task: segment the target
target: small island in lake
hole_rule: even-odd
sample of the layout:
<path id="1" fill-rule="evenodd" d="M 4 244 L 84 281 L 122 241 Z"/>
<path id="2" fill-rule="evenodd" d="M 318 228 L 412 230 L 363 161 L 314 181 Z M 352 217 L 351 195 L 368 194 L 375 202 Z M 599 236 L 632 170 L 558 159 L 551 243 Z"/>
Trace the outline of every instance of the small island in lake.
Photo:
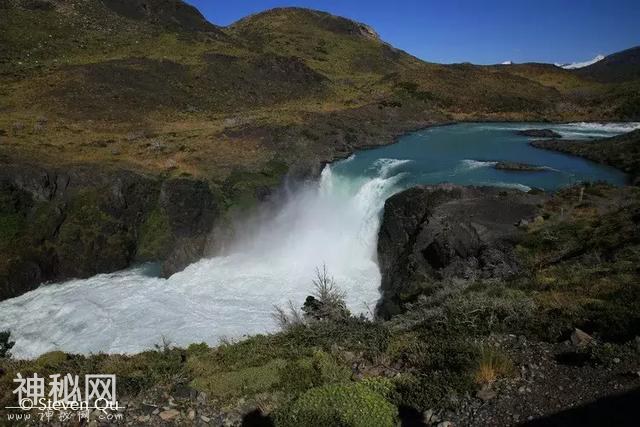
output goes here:
<path id="1" fill-rule="evenodd" d="M 547 169 L 546 167 L 517 162 L 506 162 L 500 161 L 495 164 L 494 168 L 498 170 L 516 171 L 523 172 L 532 172 L 543 171 Z"/>
<path id="2" fill-rule="evenodd" d="M 543 138 L 563 138 L 560 134 L 550 129 L 527 129 L 525 130 L 520 130 L 516 132 L 518 135 L 530 137 Z"/>

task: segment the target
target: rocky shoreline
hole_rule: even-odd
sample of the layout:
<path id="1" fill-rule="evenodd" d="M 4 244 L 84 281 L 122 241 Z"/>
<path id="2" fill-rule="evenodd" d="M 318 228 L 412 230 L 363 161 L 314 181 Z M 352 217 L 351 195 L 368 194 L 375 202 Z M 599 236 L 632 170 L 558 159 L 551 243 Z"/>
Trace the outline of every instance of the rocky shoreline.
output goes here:
<path id="1" fill-rule="evenodd" d="M 590 160 L 611 166 L 621 170 L 630 175 L 631 185 L 636 185 L 640 184 L 640 130 L 636 130 L 631 132 L 610 138 L 605 138 L 593 141 L 579 141 L 561 140 L 555 139 L 533 141 L 529 143 L 536 148 L 551 150 L 586 158 Z"/>

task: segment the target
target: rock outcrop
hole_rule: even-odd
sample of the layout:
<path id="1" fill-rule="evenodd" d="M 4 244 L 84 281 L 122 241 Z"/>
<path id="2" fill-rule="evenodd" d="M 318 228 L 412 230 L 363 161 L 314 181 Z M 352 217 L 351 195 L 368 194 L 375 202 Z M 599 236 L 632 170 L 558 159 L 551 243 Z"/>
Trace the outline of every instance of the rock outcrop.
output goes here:
<path id="1" fill-rule="evenodd" d="M 182 178 L 164 182 L 160 194 L 160 207 L 167 215 L 171 234 L 176 239 L 171 252 L 163 264 L 162 269 L 163 276 L 167 277 L 174 273 L 183 269 L 192 262 L 202 256 L 206 247 L 209 234 L 220 212 L 219 208 L 214 196 L 206 182 L 187 179 Z"/>
<path id="2" fill-rule="evenodd" d="M 163 180 L 157 177 L 120 169 L 99 168 L 81 165 L 63 168 L 11 163 L 0 165 L 0 300 L 17 296 L 34 288 L 43 282 L 85 277 L 124 269 L 137 262 L 152 261 L 163 262 L 162 269 L 163 275 L 168 276 L 201 257 L 206 247 L 206 240 L 219 215 L 218 203 L 206 182 L 184 178 Z"/>
<path id="3" fill-rule="evenodd" d="M 520 172 L 537 172 L 546 170 L 545 167 L 516 162 L 502 162 L 502 161 L 495 164 L 494 168 L 498 170 L 502 170 Z"/>
<path id="4" fill-rule="evenodd" d="M 490 187 L 465 187 L 448 184 L 432 186 L 418 186 L 395 195 L 386 201 L 378 242 L 378 258 L 382 276 L 382 297 L 377 314 L 387 317 L 399 311 L 403 303 L 408 302 L 430 283 L 443 280 L 470 280 L 512 277 L 521 271 L 514 252 L 514 246 L 523 231 L 517 226 L 521 220 L 533 218 L 544 196 Z"/>

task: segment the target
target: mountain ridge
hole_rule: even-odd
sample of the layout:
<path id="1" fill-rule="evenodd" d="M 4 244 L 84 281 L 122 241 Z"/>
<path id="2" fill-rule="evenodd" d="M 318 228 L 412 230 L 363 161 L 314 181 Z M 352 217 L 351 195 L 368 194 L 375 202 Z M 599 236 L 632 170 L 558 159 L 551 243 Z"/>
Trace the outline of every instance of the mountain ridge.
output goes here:
<path id="1" fill-rule="evenodd" d="M 81 275 L 112 271 L 142 260 L 163 262 L 167 275 L 202 256 L 204 251 L 224 243 L 224 236 L 201 239 L 212 230 L 185 235 L 161 227 L 174 222 L 176 214 L 146 181 L 148 176 L 185 194 L 210 194 L 211 205 L 216 207 L 218 228 L 232 228 L 228 221 L 265 201 L 287 176 L 298 179 L 317 176 L 325 163 L 350 155 L 357 149 L 391 143 L 398 135 L 427 126 L 458 121 L 600 121 L 640 119 L 640 81 L 601 81 L 547 64 L 516 64 L 508 66 L 443 65 L 422 61 L 382 41 L 362 24 L 321 12 L 286 8 L 254 15 L 226 27 L 209 26 L 198 11 L 171 0 L 147 0 L 128 3 L 118 0 L 3 0 L 0 16 L 0 151 L 0 164 L 11 166 L 0 182 L 0 234 L 8 237 L 1 247 L 5 261 L 0 263 L 0 287 L 12 277 L 23 277 L 25 284 L 17 293 L 43 281 L 68 279 L 57 255 L 83 251 L 68 244 L 70 232 L 87 242 L 101 241 L 111 256 L 98 266 L 77 266 Z M 144 221 L 134 228 L 113 208 L 114 200 L 125 200 L 130 187 L 104 186 L 103 180 L 74 178 L 76 188 L 61 201 L 42 197 L 56 182 L 58 171 L 79 169 L 101 176 L 127 177 L 149 203 L 138 213 Z M 30 226 L 50 231 L 34 243 Z M 27 178 L 18 173 L 22 164 L 38 171 Z M 119 239 L 109 237 L 117 227 Z M 156 228 L 165 232 L 144 234 Z M 83 213 L 94 212 L 90 220 Z"/>

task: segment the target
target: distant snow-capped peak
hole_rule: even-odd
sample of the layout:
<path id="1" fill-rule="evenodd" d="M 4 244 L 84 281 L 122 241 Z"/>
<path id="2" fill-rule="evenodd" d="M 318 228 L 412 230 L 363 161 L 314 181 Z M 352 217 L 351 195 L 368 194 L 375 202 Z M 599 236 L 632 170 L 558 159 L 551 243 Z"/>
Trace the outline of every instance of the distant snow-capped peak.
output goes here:
<path id="1" fill-rule="evenodd" d="M 580 62 L 568 64 L 554 64 L 557 66 L 566 69 L 577 69 L 586 67 L 596 63 L 604 59 L 606 57 L 603 55 L 597 55 L 596 57 L 591 60 L 583 62 Z"/>
<path id="2" fill-rule="evenodd" d="M 513 62 L 511 61 L 505 61 L 500 64 L 502 65 L 513 65 Z"/>

